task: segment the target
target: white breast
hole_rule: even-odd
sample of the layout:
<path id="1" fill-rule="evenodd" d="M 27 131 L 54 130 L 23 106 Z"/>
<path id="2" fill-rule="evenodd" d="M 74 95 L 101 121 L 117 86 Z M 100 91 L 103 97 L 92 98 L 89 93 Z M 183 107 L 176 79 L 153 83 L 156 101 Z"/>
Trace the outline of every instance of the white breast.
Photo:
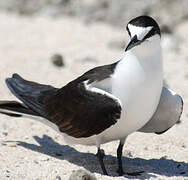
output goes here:
<path id="1" fill-rule="evenodd" d="M 148 48 L 147 45 L 141 46 L 136 49 L 137 52 L 127 52 L 124 58 L 118 65 L 112 78 L 112 94 L 120 99 L 122 106 L 122 110 L 121 119 L 113 126 L 103 132 L 99 135 L 98 142 L 102 143 L 113 140 L 122 138 L 137 130 L 147 123 L 150 119 L 154 113 L 156 109 L 159 102 L 160 97 L 162 88 L 163 75 L 160 44 L 158 41 L 158 46 L 153 45 L 150 53 L 147 52 L 144 48 Z M 140 55 L 141 50 L 148 53 L 147 55 Z M 139 56 L 134 55 L 139 53 Z"/>

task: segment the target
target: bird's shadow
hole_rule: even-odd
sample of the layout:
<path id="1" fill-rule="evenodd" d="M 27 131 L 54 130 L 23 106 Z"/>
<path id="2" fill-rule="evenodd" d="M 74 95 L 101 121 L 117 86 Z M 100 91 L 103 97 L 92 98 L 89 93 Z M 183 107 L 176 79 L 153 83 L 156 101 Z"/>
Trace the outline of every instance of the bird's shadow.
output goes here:
<path id="1" fill-rule="evenodd" d="M 94 172 L 102 174 L 99 163 L 97 158 L 94 154 L 86 152 L 80 152 L 78 151 L 74 148 L 67 145 L 61 145 L 53 140 L 52 138 L 44 134 L 42 138 L 35 136 L 34 135 L 34 139 L 40 144 L 38 145 L 32 144 L 20 141 L 18 141 L 18 145 L 30 150 L 38 152 L 58 159 L 65 160 L 69 161 L 69 162 L 85 168 L 86 169 L 92 172 Z M 179 176 L 184 177 L 188 177 L 188 163 L 183 162 L 179 162 L 177 161 L 164 158 L 158 159 L 153 159 L 147 160 L 140 158 L 132 158 L 124 157 L 122 158 L 124 166 L 129 165 L 127 166 L 132 166 L 136 167 L 141 168 L 145 171 L 139 178 L 140 179 L 147 179 L 150 177 L 156 177 L 155 174 L 164 175 L 168 177 Z M 110 155 L 106 155 L 105 158 L 104 162 L 107 169 L 107 170 L 111 176 L 117 176 L 116 169 L 117 168 L 109 170 L 108 166 L 115 167 L 117 166 L 116 157 Z M 129 179 L 131 179 L 138 178 L 138 176 L 136 177 L 132 176 L 131 178 L 129 175 Z M 110 174 L 112 170 L 114 173 Z M 97 165 L 94 168 L 93 165 Z"/>

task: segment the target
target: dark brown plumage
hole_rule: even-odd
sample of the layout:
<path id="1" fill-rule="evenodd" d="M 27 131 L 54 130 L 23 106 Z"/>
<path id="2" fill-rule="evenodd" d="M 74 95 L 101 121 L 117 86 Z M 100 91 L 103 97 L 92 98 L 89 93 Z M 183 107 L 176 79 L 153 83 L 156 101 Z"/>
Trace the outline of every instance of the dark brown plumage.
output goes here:
<path id="1" fill-rule="evenodd" d="M 22 105 L 16 102 L 12 103 L 12 110 L 25 113 L 26 114 L 32 114 L 43 117 L 47 119 L 58 126 L 59 130 L 64 133 L 73 137 L 79 138 L 82 137 L 88 137 L 100 133 L 111 126 L 111 125 L 115 124 L 120 117 L 121 111 L 121 107 L 117 100 L 108 96 L 107 95 L 87 90 L 85 86 L 86 80 L 88 84 L 99 81 L 109 77 L 113 73 L 116 63 L 110 65 L 102 66 L 95 68 L 87 72 L 73 81 L 72 81 L 60 89 L 55 88 L 51 86 L 45 85 L 40 84 L 25 80 L 16 74 L 6 80 L 7 85 L 13 94 L 23 102 L 25 106 Z M 19 110 L 18 106 L 20 107 L 20 111 Z"/>

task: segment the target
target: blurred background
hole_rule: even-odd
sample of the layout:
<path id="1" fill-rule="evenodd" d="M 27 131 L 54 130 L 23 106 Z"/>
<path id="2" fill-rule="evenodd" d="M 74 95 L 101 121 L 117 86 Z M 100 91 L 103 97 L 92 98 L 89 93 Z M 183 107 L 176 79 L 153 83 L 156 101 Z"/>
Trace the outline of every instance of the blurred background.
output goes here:
<path id="1" fill-rule="evenodd" d="M 188 4 L 187 0 L 136 0 L 132 1 L 124 0 L 102 0 L 98 1 L 94 0 L 0 0 L 0 89 L 1 99 L 15 99 L 8 90 L 4 82 L 5 78 L 16 72 L 27 79 L 60 87 L 89 69 L 99 65 L 106 64 L 116 61 L 123 57 L 125 47 L 128 42 L 128 36 L 125 28 L 128 21 L 133 18 L 140 15 L 149 15 L 156 19 L 161 28 L 162 34 L 162 44 L 163 52 L 165 85 L 169 87 L 182 96 L 184 100 L 184 111 L 182 117 L 182 123 L 174 127 L 167 133 L 159 138 L 155 136 L 137 136 L 137 133 L 128 139 L 127 146 L 126 155 L 129 156 L 129 149 L 132 153 L 131 157 L 154 158 L 157 153 L 157 159 L 165 154 L 165 158 L 174 159 L 178 162 L 186 161 L 182 168 L 188 170 L 188 156 L 187 152 L 188 144 L 188 62 Z M 42 125 L 29 120 L 23 121 L 2 117 L 0 123 L 1 127 L 0 134 L 0 138 L 10 140 L 21 140 L 36 143 L 33 139 L 31 134 L 42 135 L 46 133 L 58 140 L 59 136 Z M 5 176 L 8 175 L 6 167 L 15 169 L 14 163 L 9 164 L 8 162 L 20 162 L 23 153 L 27 153 L 31 158 L 35 158 L 27 150 L 16 146 L 18 149 L 16 157 L 7 146 L 3 146 L 3 158 L 0 158 L 0 164 L 7 162 L 1 169 Z M 151 171 L 163 179 L 167 167 L 168 177 L 176 177 L 176 171 L 171 167 L 160 163 L 162 170 L 154 166 L 152 167 L 156 170 Z M 13 173 L 13 179 L 20 179 L 21 175 L 28 178 L 28 172 L 34 172 L 33 168 L 29 168 L 27 173 L 23 164 L 22 169 L 16 168 L 16 174 Z M 115 155 L 116 148 L 110 146 L 108 152 Z M 47 171 L 43 165 L 40 170 L 44 172 L 44 176 L 49 173 L 50 169 Z M 62 160 L 56 164 L 56 169 L 61 168 Z M 36 171 L 34 177 L 39 177 L 40 172 Z M 80 146 L 77 150 L 82 151 L 84 146 Z M 55 160 L 51 158 L 50 162 L 54 165 Z M 68 167 L 72 166 L 66 162 L 63 164 Z M 93 154 L 96 150 L 91 148 L 89 149 Z M 146 163 L 143 167 L 153 164 L 141 161 Z M 172 163 L 173 168 L 177 165 Z M 38 165 L 32 166 L 37 169 Z M 27 132 L 22 130 L 28 128 Z M 137 149 L 136 143 L 140 147 Z M 62 176 L 65 180 L 67 176 Z M 151 146 L 152 141 L 155 145 Z M 5 159 L 10 157 L 9 161 Z"/>

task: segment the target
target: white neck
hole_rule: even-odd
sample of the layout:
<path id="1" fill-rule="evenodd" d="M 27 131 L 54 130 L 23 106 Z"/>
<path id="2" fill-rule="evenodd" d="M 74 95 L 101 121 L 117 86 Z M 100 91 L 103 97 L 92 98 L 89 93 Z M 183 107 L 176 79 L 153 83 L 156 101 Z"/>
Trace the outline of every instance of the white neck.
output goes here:
<path id="1" fill-rule="evenodd" d="M 138 129 L 144 125 L 151 117 L 155 111 L 159 102 L 160 94 L 161 96 L 163 72 L 162 67 L 161 51 L 160 44 L 160 37 L 154 35 L 147 43 L 147 41 L 133 48 L 125 53 L 125 57 L 118 63 L 114 73 L 112 77 L 112 94 L 116 97 L 120 99 L 122 106 L 122 110 L 121 117 L 118 128 L 113 131 L 117 134 L 121 137 L 124 137 L 128 134 Z"/>
<path id="2" fill-rule="evenodd" d="M 160 58 L 161 58 L 161 50 L 160 37 L 159 35 L 155 35 L 151 37 L 147 40 L 147 39 L 139 45 L 136 46 L 131 49 L 131 52 L 136 56 L 142 59 L 142 58 L 146 59 L 150 59 L 151 61 L 151 57 L 156 56 Z"/>
<path id="3" fill-rule="evenodd" d="M 161 53 L 160 36 L 156 35 L 152 37 L 147 41 L 137 46 L 132 48 L 132 49 L 125 52 L 125 56 L 124 57 L 118 64 L 115 70 L 114 77 L 115 84 L 124 84 L 125 87 L 132 86 L 134 83 L 135 87 L 137 82 L 137 84 L 145 83 L 149 86 L 154 84 L 155 87 L 156 81 L 158 81 L 159 86 L 162 86 L 162 78 L 163 74 L 162 59 Z M 151 87 L 147 87 L 147 85 L 142 85 L 149 89 Z"/>

